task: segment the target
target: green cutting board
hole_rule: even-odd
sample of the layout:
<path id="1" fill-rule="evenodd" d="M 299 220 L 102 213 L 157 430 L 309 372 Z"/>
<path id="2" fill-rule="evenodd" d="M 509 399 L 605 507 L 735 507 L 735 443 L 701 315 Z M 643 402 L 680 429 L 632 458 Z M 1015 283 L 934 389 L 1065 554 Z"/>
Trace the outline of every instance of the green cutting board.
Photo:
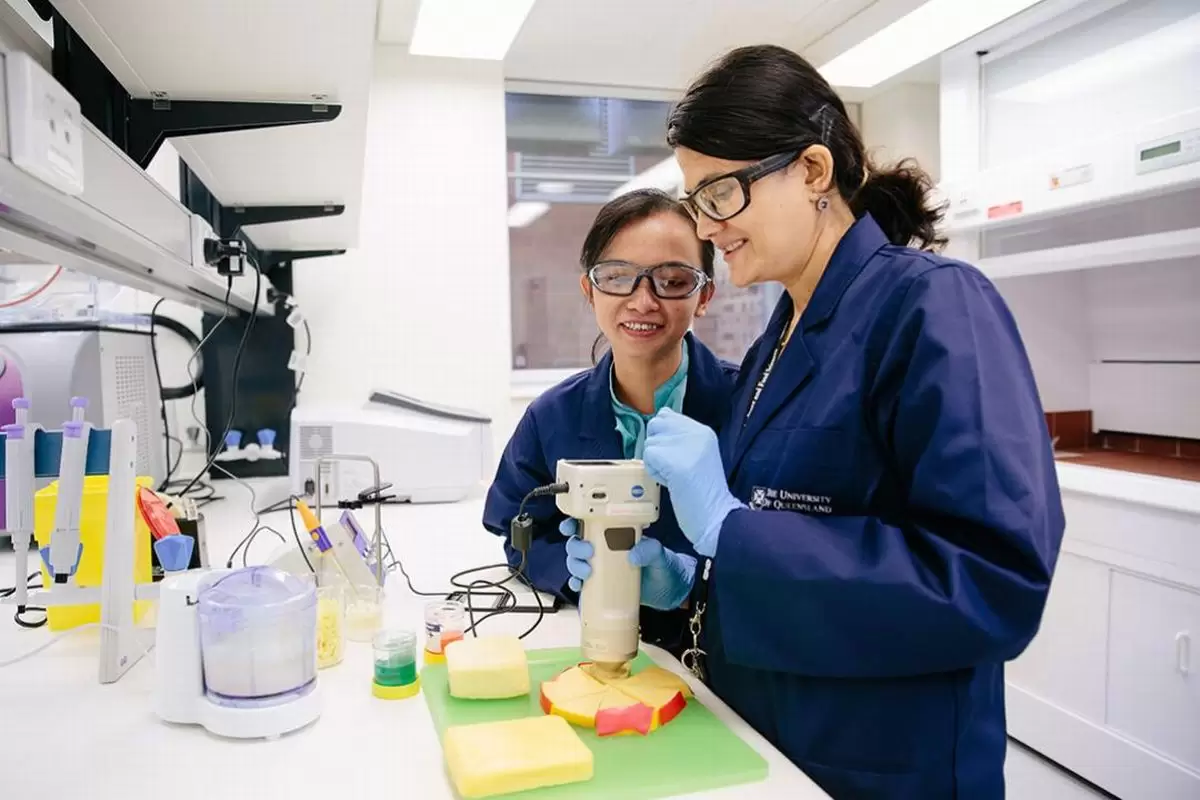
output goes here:
<path id="1" fill-rule="evenodd" d="M 594 754 L 594 777 L 586 782 L 514 793 L 507 797 L 534 800 L 556 800 L 560 798 L 601 798 L 605 800 L 647 800 L 765 780 L 768 768 L 764 759 L 693 696 L 678 717 L 647 735 L 597 736 L 593 729 L 573 727 Z M 527 651 L 532 689 L 528 696 L 504 700 L 466 700 L 450 697 L 445 665 L 428 665 L 421 671 L 422 690 L 440 738 L 448 726 L 507 720 L 543 714 L 538 702 L 540 684 L 582 660 L 578 647 Z M 642 652 L 634 662 L 634 672 L 655 662 Z"/>

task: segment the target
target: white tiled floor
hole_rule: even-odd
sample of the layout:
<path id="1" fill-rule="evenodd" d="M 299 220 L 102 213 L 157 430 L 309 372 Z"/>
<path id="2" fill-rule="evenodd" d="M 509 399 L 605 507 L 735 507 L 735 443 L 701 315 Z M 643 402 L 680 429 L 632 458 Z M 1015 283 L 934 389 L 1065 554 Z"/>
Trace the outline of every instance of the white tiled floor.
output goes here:
<path id="1" fill-rule="evenodd" d="M 1082 783 L 1068 773 L 1019 744 L 1010 739 L 1006 762 L 1006 795 L 1009 800 L 1100 800 L 1110 797 Z"/>

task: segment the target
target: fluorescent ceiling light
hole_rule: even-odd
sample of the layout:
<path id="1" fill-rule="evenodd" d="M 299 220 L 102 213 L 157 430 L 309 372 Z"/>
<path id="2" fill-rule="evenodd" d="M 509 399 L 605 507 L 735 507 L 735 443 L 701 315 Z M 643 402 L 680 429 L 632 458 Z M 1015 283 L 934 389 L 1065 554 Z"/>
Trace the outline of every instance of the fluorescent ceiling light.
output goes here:
<path id="1" fill-rule="evenodd" d="M 1039 0 L 929 0 L 924 4 L 820 67 L 820 72 L 832 86 L 851 88 L 870 88 L 959 44 L 1036 4 Z"/>
<path id="2" fill-rule="evenodd" d="M 529 225 L 548 212 L 550 205 L 544 202 L 518 202 L 508 209 L 508 228 L 522 228 Z"/>
<path id="3" fill-rule="evenodd" d="M 640 173 L 617 188 L 610 195 L 610 199 L 640 188 L 657 188 L 665 191 L 674 196 L 680 193 L 683 183 L 683 175 L 674 157 L 669 157 Z"/>
<path id="4" fill-rule="evenodd" d="M 1069 96 L 1077 97 L 1090 89 L 1105 87 L 1128 80 L 1150 68 L 1169 65 L 1194 51 L 1200 39 L 1200 13 L 1141 36 L 1128 40 L 1103 51 L 1067 64 L 1060 68 L 1037 76 L 1028 81 L 998 92 L 995 98 L 1022 103 L 1045 104 Z"/>
<path id="5" fill-rule="evenodd" d="M 412 55 L 447 57 L 486 60 L 503 60 L 536 0 L 421 0 L 409 49 Z"/>

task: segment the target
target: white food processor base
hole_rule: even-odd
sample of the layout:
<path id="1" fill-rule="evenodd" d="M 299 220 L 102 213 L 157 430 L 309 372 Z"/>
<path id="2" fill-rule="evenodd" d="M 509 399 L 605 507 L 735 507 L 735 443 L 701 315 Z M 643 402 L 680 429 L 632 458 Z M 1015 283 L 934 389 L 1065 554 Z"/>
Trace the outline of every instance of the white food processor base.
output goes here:
<path id="1" fill-rule="evenodd" d="M 260 708 L 241 708 L 220 706 L 203 697 L 198 699 L 197 713 L 195 722 L 213 734 L 224 737 L 242 739 L 274 738 L 300 729 L 317 720 L 321 713 L 321 690 L 318 683 L 310 692 L 294 700 L 280 705 Z"/>

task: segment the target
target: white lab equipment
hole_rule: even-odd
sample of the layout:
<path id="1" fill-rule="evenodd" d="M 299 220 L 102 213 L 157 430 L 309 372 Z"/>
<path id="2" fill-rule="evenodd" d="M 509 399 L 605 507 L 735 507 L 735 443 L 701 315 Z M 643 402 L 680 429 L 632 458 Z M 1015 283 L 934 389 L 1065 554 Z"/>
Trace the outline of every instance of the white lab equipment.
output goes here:
<path id="1" fill-rule="evenodd" d="M 272 738 L 305 727 L 320 717 L 321 709 L 316 652 L 317 598 L 315 584 L 271 567 L 253 567 L 237 570 L 194 570 L 167 577 L 160 586 L 154 697 L 155 714 L 168 723 L 198 724 L 214 734 L 230 738 Z"/>
<path id="2" fill-rule="evenodd" d="M 640 539 L 644 528 L 658 520 L 661 488 L 648 475 L 640 460 L 560 460 L 556 467 L 556 481 L 568 490 L 556 495 L 556 506 L 565 514 L 580 521 L 582 538 L 593 545 L 592 574 L 583 584 L 579 603 L 582 629 L 581 649 L 584 660 L 621 668 L 636 657 L 638 651 L 641 571 L 629 562 L 629 552 Z"/>
<path id="3" fill-rule="evenodd" d="M 371 540 L 352 512 L 346 509 L 336 523 L 322 526 L 328 546 L 323 552 L 319 543 L 308 536 L 302 537 L 303 551 L 294 543 L 282 543 L 268 559 L 270 566 L 297 576 L 312 575 L 315 569 L 321 583 L 346 582 L 352 587 L 382 586 L 387 570 L 376 570 L 375 552 L 371 546 Z"/>
<path id="4" fill-rule="evenodd" d="M 364 408 L 335 410 L 303 407 L 292 410 L 289 467 L 291 490 L 296 495 L 316 498 L 319 503 L 333 505 L 340 499 L 349 499 L 374 486 L 373 469 L 367 462 L 338 461 L 322 464 L 320 478 L 315 474 L 318 459 L 336 454 L 357 454 L 369 456 L 378 462 L 382 480 L 391 484 L 390 491 L 400 499 L 415 503 L 455 502 L 468 496 L 492 470 L 490 418 L 474 412 L 434 405 L 391 392 L 375 391 Z"/>
<path id="5" fill-rule="evenodd" d="M 87 438 L 70 436 L 73 428 L 82 432 L 83 422 L 76 418 L 64 424 L 64 431 L 45 431 L 28 421 L 29 398 L 15 398 L 12 402 L 16 422 L 4 426 L 7 528 L 17 548 L 14 563 L 14 593 L 0 602 L 18 607 L 48 607 L 100 603 L 99 679 L 103 683 L 114 683 L 147 652 L 145 634 L 134 627 L 134 601 L 154 598 L 158 587 L 134 585 L 134 503 L 137 432 L 132 420 L 116 420 L 109 430 L 89 431 Z M 79 520 L 84 473 L 107 474 L 109 482 L 103 559 L 104 567 L 101 586 L 79 587 L 71 579 L 80 556 Z M 32 539 L 35 478 L 57 476 L 67 486 L 77 482 L 81 490 L 60 492 L 51 544 L 38 554 L 56 576 L 47 588 L 28 590 L 28 546 Z M 71 448 L 73 438 L 82 444 L 81 449 Z M 60 541 L 67 545 L 53 550 Z"/>
<path id="6" fill-rule="evenodd" d="M 94 427 L 108 428 L 118 419 L 133 420 L 138 434 L 137 471 L 157 483 L 165 477 L 167 468 L 160 394 L 150 335 L 145 331 L 126 330 L 92 324 L 72 325 L 57 323 L 44 325 L 25 325 L 0 329 L 0 407 L 0 417 L 11 398 L 24 396 L 32 402 L 29 419 L 45 428 L 58 427 L 72 397 L 88 397 L 84 419 Z"/>

